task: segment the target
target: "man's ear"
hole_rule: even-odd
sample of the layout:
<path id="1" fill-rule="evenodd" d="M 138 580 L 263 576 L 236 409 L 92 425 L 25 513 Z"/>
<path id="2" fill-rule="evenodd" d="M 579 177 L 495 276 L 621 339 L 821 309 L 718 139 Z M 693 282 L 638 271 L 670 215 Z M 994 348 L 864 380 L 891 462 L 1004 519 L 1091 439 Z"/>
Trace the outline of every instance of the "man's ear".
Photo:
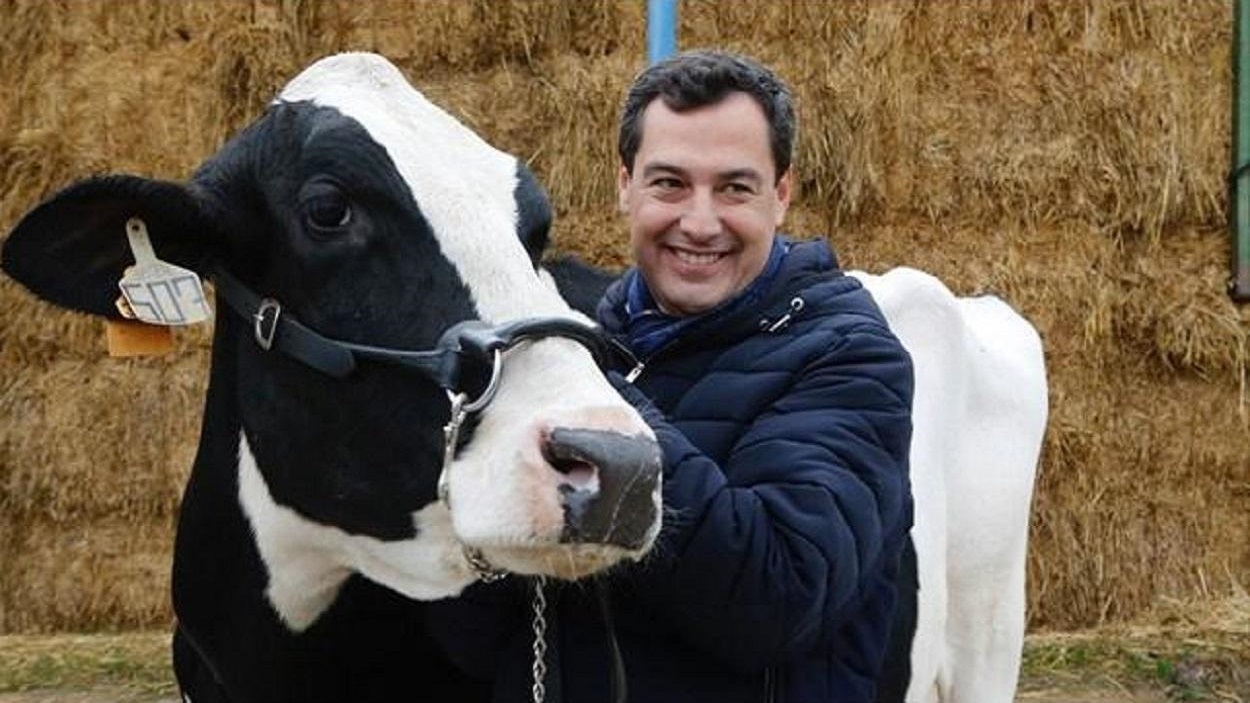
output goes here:
<path id="1" fill-rule="evenodd" d="M 135 216 L 145 221 L 157 258 L 203 273 L 213 254 L 209 249 L 212 238 L 198 198 L 183 184 L 122 175 L 88 179 L 69 186 L 24 216 L 0 247 L 0 268 L 36 295 L 61 307 L 113 318 L 120 318 L 114 304 L 120 293 L 118 283 L 127 267 L 135 263 L 125 230 L 127 220 Z"/>
<path id="2" fill-rule="evenodd" d="M 625 214 L 629 212 L 629 189 L 631 178 L 630 173 L 624 165 L 621 164 L 618 175 L 618 209 L 620 213 Z"/>

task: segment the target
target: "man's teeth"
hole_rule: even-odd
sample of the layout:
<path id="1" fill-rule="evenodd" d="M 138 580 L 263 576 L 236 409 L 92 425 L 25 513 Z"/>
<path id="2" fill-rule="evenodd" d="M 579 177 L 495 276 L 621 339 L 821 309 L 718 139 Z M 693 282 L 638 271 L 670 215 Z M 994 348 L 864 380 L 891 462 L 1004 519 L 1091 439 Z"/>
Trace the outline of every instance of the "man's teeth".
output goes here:
<path id="1" fill-rule="evenodd" d="M 674 252 L 678 259 L 687 264 L 700 265 L 709 265 L 715 263 L 724 255 L 720 253 L 696 253 L 674 248 Z"/>

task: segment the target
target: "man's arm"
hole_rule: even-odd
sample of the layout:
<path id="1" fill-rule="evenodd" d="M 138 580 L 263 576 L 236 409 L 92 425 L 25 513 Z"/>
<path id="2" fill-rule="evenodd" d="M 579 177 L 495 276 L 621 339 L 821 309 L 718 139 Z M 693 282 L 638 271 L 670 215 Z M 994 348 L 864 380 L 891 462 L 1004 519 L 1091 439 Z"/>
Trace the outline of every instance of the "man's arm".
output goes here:
<path id="1" fill-rule="evenodd" d="M 864 588 L 894 554 L 883 553 L 887 533 L 909 528 L 907 461 L 911 429 L 912 370 L 908 354 L 884 327 L 861 325 L 834 338 L 822 355 L 800 371 L 792 388 L 756 420 L 734 448 L 726 466 L 718 466 L 661 417 L 636 388 L 624 386 L 621 393 L 642 410 L 658 435 L 665 458 L 664 489 L 666 523 L 659 546 L 635 573 L 637 596 L 693 644 L 747 669 L 763 668 L 824 643 L 862 600 Z"/>

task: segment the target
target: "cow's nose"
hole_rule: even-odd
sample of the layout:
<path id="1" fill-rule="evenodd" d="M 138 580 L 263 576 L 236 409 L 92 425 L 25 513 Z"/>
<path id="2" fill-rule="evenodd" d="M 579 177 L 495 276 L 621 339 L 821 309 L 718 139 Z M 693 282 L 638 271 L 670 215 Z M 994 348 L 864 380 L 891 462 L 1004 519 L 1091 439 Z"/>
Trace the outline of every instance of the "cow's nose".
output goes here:
<path id="1" fill-rule="evenodd" d="M 609 544 L 629 549 L 638 549 L 643 546 L 658 516 L 654 493 L 660 476 L 661 456 L 658 444 L 650 438 L 594 429 L 554 428 L 546 437 L 543 449 L 545 458 L 562 476 L 559 487 L 566 520 L 560 541 L 567 543 L 590 544 Z"/>

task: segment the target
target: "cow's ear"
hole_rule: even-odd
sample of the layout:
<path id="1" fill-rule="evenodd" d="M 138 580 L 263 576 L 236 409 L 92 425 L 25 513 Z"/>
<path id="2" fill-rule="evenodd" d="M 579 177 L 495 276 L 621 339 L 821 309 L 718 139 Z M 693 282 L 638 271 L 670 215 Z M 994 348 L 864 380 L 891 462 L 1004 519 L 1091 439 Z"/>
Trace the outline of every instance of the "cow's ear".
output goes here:
<path id="1" fill-rule="evenodd" d="M 71 185 L 31 211 L 14 228 L 0 250 L 0 268 L 39 297 L 63 307 L 113 318 L 120 317 L 115 307 L 124 270 L 135 263 L 124 225 L 132 216 L 144 220 L 158 259 L 201 272 L 211 257 L 207 224 L 194 193 L 182 184 L 130 176 L 115 175 L 88 179 Z"/>
<path id="2" fill-rule="evenodd" d="M 548 244 L 550 226 L 552 221 L 552 213 L 546 192 L 528 167 L 517 161 L 517 182 L 514 193 L 518 214 L 517 233 L 532 261 L 536 267 Z"/>

